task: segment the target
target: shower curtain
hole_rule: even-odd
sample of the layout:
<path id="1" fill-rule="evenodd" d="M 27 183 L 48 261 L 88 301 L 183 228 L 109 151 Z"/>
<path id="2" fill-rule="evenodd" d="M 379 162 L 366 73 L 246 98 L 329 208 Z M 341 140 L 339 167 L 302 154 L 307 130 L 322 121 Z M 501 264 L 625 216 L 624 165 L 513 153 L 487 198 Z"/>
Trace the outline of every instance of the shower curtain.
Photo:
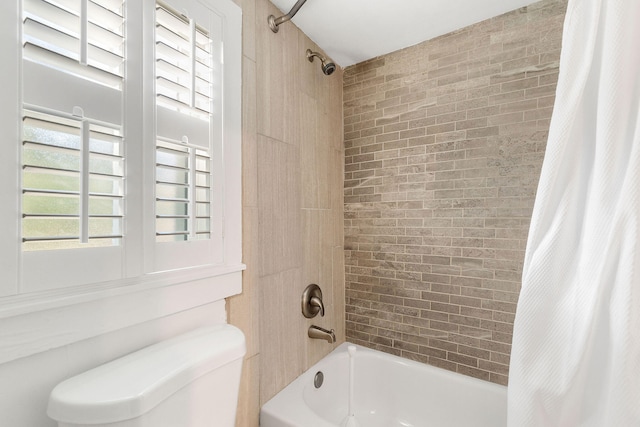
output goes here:
<path id="1" fill-rule="evenodd" d="M 545 157 L 531 224 L 523 272 L 523 283 L 515 320 L 508 392 L 508 427 L 621 427 L 640 426 L 640 0 L 569 0 L 565 24 L 556 99 Z"/>

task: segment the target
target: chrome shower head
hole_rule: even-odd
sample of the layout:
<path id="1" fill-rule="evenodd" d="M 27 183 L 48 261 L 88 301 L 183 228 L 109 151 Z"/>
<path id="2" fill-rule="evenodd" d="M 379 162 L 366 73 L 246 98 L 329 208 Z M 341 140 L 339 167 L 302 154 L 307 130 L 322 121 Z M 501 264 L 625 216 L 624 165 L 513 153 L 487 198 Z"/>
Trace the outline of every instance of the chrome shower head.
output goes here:
<path id="1" fill-rule="evenodd" d="M 325 75 L 330 75 L 335 71 L 336 67 L 336 65 L 335 64 L 331 62 L 325 63 L 323 61 L 322 66 L 322 70 Z"/>
<path id="2" fill-rule="evenodd" d="M 336 70 L 336 65 L 332 62 L 327 62 L 325 58 L 320 54 L 316 52 L 311 51 L 311 49 L 307 49 L 306 54 L 309 61 L 313 63 L 314 57 L 318 57 L 321 61 L 321 66 L 322 70 L 325 75 L 330 75 Z"/>

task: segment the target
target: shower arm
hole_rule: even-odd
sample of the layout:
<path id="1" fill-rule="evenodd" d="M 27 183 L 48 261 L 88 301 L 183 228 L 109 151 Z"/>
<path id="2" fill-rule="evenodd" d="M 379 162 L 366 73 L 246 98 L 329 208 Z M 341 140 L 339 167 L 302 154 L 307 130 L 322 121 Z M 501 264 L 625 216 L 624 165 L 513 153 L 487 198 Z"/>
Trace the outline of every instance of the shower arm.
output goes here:
<path id="1" fill-rule="evenodd" d="M 268 21 L 270 29 L 275 33 L 277 33 L 279 29 L 279 25 L 283 23 L 287 22 L 293 18 L 298 11 L 304 4 L 308 0 L 298 0 L 292 8 L 287 14 L 277 18 L 273 15 L 268 16 Z"/>

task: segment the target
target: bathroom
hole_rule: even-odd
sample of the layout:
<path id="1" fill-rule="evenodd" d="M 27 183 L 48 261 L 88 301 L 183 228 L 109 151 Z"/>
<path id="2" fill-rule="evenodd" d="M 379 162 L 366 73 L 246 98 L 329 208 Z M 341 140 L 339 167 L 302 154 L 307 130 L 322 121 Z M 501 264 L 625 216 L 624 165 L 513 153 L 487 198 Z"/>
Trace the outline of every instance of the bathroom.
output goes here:
<path id="1" fill-rule="evenodd" d="M 243 294 L 229 299 L 230 322 L 241 327 L 249 340 L 237 425 L 255 425 L 260 406 L 335 347 L 323 341 L 306 338 L 309 324 L 335 329 L 339 344 L 343 339 L 504 385 L 507 381 L 509 346 L 529 222 L 553 105 L 566 1 L 543 1 L 425 43 L 386 55 L 324 76 L 317 65 L 311 66 L 300 52 L 316 47 L 289 23 L 281 25 L 275 37 L 263 23 L 263 16 L 283 14 L 269 3 L 258 1 L 254 12 L 256 45 L 245 43 L 245 71 L 254 64 L 246 55 L 255 51 L 255 73 L 258 111 L 244 111 L 258 136 L 244 134 L 244 258 L 247 265 L 258 264 L 258 268 L 245 270 Z M 328 310 L 324 317 L 307 320 L 300 313 L 300 296 L 308 283 L 320 283 Z M 281 222 L 267 213 L 273 205 L 296 207 L 290 211 L 280 210 Z M 269 98 L 268 86 L 287 91 L 284 97 Z M 450 108 L 455 104 L 467 109 L 466 120 Z M 286 132 L 305 135 L 299 147 Z M 282 99 L 302 103 L 299 113 Z M 300 233 L 281 233 L 285 228 L 300 227 Z M 285 65 L 297 73 L 274 72 Z M 265 233 L 283 234 L 275 243 Z M 433 286 L 432 290 L 421 288 L 421 281 Z"/>
<path id="2" fill-rule="evenodd" d="M 155 296 L 154 304 L 146 304 L 146 296 L 109 295 L 104 303 L 78 304 L 60 314 L 56 307 L 40 309 L 38 317 L 30 317 L 16 304 L 0 318 L 0 338 L 8 355 L 0 360 L 0 424 L 14 427 L 55 426 L 45 413 L 51 388 L 66 378 L 146 346 L 205 325 L 227 322 L 244 331 L 246 343 L 236 421 L 238 427 L 258 426 L 260 406 L 341 343 L 348 341 L 499 384 L 507 385 L 513 326 L 531 214 L 548 134 L 558 74 L 566 0 L 544 0 L 431 40 L 324 75 L 317 63 L 310 64 L 303 52 L 323 50 L 289 21 L 275 35 L 266 24 L 266 16 L 283 14 L 269 0 L 234 0 L 242 10 L 242 264 L 242 292 L 222 300 L 212 291 L 193 289 L 205 302 L 178 291 Z M 309 320 L 300 314 L 300 296 L 310 282 L 321 285 L 326 315 Z M 337 343 L 309 339 L 306 332 L 311 324 L 336 331 Z M 91 331 L 79 333 L 76 325 L 91 317 L 100 319 Z M 46 324 L 45 332 L 21 335 L 14 331 L 36 331 Z"/>

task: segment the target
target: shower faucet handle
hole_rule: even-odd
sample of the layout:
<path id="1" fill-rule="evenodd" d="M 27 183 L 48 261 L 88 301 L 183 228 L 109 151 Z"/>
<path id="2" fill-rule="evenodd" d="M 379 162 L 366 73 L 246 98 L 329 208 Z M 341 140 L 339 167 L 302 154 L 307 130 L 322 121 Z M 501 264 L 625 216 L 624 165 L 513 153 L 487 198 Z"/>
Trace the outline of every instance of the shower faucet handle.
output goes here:
<path id="1" fill-rule="evenodd" d="M 302 314 L 307 318 L 311 318 L 315 317 L 319 312 L 321 316 L 324 316 L 325 308 L 322 299 L 322 292 L 320 288 L 317 284 L 309 284 L 302 294 L 301 306 L 302 310 Z"/>
<path id="2" fill-rule="evenodd" d="M 324 305 L 321 298 L 316 297 L 314 296 L 310 298 L 309 303 L 312 307 L 314 307 L 319 308 L 319 312 L 321 317 L 324 317 L 325 309 L 324 310 Z"/>

